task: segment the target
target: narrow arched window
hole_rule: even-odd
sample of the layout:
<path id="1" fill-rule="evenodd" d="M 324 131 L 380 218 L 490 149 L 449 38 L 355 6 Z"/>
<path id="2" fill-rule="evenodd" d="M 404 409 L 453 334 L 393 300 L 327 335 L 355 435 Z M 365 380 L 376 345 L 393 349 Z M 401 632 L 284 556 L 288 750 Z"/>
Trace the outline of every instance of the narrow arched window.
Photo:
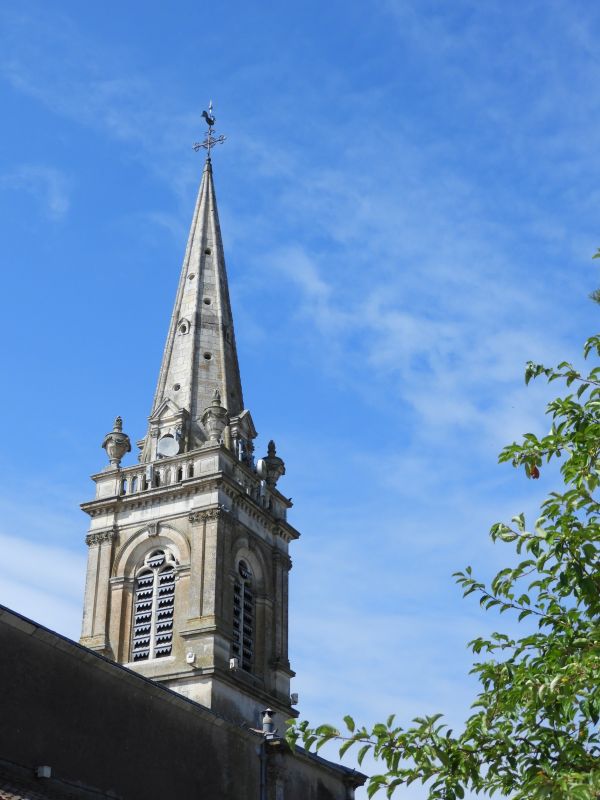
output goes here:
<path id="1" fill-rule="evenodd" d="M 133 618 L 132 647 L 132 662 L 170 656 L 172 649 L 176 559 L 166 550 L 155 550 L 146 557 L 136 576 Z"/>
<path id="2" fill-rule="evenodd" d="M 131 483 L 131 490 L 130 490 L 132 493 L 137 492 L 138 488 L 138 477 L 136 476 L 132 478 Z"/>
<path id="3" fill-rule="evenodd" d="M 238 565 L 238 573 L 234 585 L 232 655 L 238 659 L 239 667 L 249 672 L 252 670 L 254 643 L 254 597 L 252 585 L 252 574 L 246 562 L 242 560 Z"/>

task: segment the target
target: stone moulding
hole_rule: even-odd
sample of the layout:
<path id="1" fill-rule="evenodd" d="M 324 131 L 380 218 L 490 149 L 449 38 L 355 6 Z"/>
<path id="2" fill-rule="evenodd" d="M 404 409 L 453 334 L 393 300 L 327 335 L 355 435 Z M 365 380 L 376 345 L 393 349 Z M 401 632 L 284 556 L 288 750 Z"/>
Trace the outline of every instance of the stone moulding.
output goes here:
<path id="1" fill-rule="evenodd" d="M 197 524 L 201 522 L 209 521 L 223 518 L 231 512 L 223 506 L 219 506 L 190 512 L 188 516 L 189 522 L 193 524 Z"/>
<path id="2" fill-rule="evenodd" d="M 99 545 L 105 542 L 110 542 L 116 537 L 117 533 L 115 529 L 111 528 L 112 529 L 86 534 L 86 544 L 89 546 L 95 545 Z"/>

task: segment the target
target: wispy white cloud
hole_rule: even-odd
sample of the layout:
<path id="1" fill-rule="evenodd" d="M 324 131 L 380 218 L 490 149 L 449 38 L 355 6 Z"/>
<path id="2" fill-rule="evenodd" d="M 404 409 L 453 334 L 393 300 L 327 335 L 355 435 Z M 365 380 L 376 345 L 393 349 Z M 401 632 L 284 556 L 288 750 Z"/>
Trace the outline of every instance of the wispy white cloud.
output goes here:
<path id="1" fill-rule="evenodd" d="M 50 166 L 35 164 L 25 164 L 16 167 L 0 175 L 0 190 L 7 192 L 20 192 L 25 191 L 34 197 L 41 207 L 43 213 L 52 220 L 59 221 L 67 215 L 70 205 L 71 179 L 61 170 Z"/>
<path id="2" fill-rule="evenodd" d="M 131 54 L 114 46 L 101 44 L 80 27 L 71 16 L 58 12 L 47 13 L 41 6 L 34 11 L 3 8 L 0 13 L 4 31 L 1 38 L 0 75 L 13 89 L 34 99 L 54 113 L 70 120 L 81 126 L 98 131 L 108 138 L 133 145 L 132 155 L 146 161 L 148 170 L 166 180 L 175 192 L 184 192 L 196 176 L 192 165 L 181 166 L 172 151 L 181 151 L 182 140 L 192 142 L 199 125 L 198 113 L 183 112 L 172 99 L 168 86 L 159 87 L 160 73 L 149 77 L 131 64 Z"/>
<path id="3" fill-rule="evenodd" d="M 85 563 L 85 559 L 82 553 L 76 553 L 69 549 L 55 545 L 48 545 L 18 537 L 0 534 L 0 547 L 5 556 L 0 567 L 3 579 L 16 583 L 31 583 L 42 591 L 50 592 L 62 597 L 80 603 L 82 588 L 82 576 Z"/>
<path id="4" fill-rule="evenodd" d="M 0 565 L 0 603 L 72 638 L 78 638 L 80 629 L 85 561 L 83 555 L 57 545 L 50 545 L 0 533 L 0 545 L 3 555 Z"/>

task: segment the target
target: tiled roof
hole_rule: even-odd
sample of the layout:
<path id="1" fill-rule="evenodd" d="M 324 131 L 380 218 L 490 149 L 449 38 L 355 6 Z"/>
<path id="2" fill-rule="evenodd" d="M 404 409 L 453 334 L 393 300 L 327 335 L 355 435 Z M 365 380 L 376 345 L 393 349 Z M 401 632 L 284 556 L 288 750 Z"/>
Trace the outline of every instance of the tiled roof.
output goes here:
<path id="1" fill-rule="evenodd" d="M 0 800 L 47 800 L 56 798 L 56 793 L 47 794 L 42 786 L 33 788 L 29 788 L 23 784 L 6 780 L 0 776 Z"/>
<path id="2" fill-rule="evenodd" d="M 70 790 L 66 787 L 52 786 L 44 779 L 38 779 L 33 776 L 29 779 L 22 776 L 22 771 L 20 770 L 19 778 L 0 771 L 0 800 L 74 800 L 83 796 L 75 790 Z"/>

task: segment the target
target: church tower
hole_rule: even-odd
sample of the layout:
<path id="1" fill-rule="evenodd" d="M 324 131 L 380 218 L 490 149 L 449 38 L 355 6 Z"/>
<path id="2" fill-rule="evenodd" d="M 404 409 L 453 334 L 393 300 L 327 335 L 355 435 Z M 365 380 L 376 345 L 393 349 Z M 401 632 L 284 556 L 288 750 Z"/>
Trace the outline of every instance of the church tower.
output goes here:
<path id="1" fill-rule="evenodd" d="M 277 482 L 286 470 L 271 441 L 263 458 L 254 461 L 254 440 L 257 435 L 250 412 L 244 406 L 210 155 L 213 117 L 203 146 L 209 150 L 194 213 L 147 432 L 139 442 L 139 464 L 121 468 L 121 458 L 132 448 L 119 417 L 103 442 L 110 464 L 92 478 L 96 485 L 95 499 L 81 506 L 92 520 L 86 540 L 89 547 L 81 643 L 236 721 L 257 726 L 262 710 L 270 706 L 281 721 L 294 715 L 290 700 L 291 671 L 288 656 L 288 544 L 300 535 L 285 519 L 291 502 L 278 491 Z"/>

